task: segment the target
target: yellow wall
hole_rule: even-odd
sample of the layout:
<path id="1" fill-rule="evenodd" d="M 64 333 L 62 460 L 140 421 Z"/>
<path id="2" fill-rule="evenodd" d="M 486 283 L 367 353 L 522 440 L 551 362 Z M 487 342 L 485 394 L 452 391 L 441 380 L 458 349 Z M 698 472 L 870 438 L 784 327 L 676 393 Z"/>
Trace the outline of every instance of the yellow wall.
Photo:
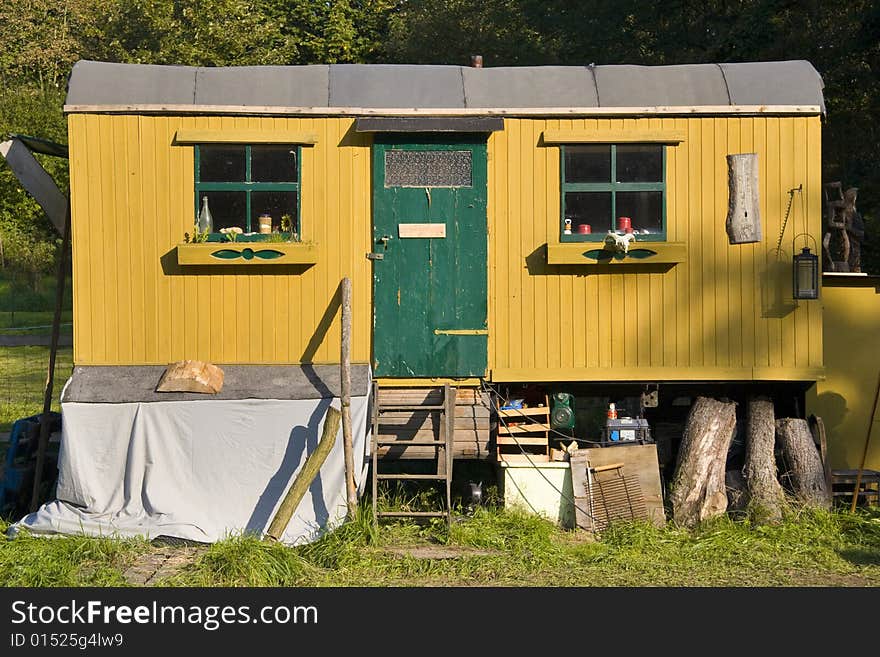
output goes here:
<path id="1" fill-rule="evenodd" d="M 880 350 L 876 349 L 877 338 L 880 333 L 880 284 L 876 279 L 856 278 L 830 281 L 827 276 L 821 295 L 824 308 L 826 380 L 819 382 L 808 391 L 807 411 L 821 417 L 826 428 L 830 463 L 833 469 L 859 468 L 862 457 L 880 371 Z M 880 431 L 876 419 L 872 427 L 866 468 L 880 470 Z"/>
<path id="2" fill-rule="evenodd" d="M 532 120 L 505 119 L 505 129 L 489 138 L 489 368 L 495 380 L 652 380 L 813 379 L 822 367 L 821 306 L 816 302 L 793 303 L 790 297 L 791 236 L 805 231 L 820 236 L 820 118 L 801 117 Z M 330 362 L 338 359 L 339 313 L 328 330 L 323 320 L 342 276 L 351 276 L 354 288 L 353 359 L 366 362 L 370 356 L 371 268 L 364 256 L 370 249 L 370 140 L 354 132 L 350 118 L 188 117 L 72 114 L 69 118 L 73 215 L 75 360 L 79 364 L 161 364 L 188 357 L 223 363 Z M 540 143 L 543 130 L 685 130 L 685 142 L 668 148 L 668 240 L 686 243 L 687 259 L 664 272 L 598 273 L 596 266 L 546 266 L 543 247 L 559 239 L 559 148 Z M 229 267 L 178 267 L 174 250 L 193 223 L 193 147 L 171 145 L 177 129 L 257 129 L 317 133 L 318 143 L 302 147 L 302 238 L 318 243 L 317 265 L 303 269 Z M 726 153 L 758 152 L 763 243 L 730 246 L 724 230 L 728 199 Z M 774 251 L 790 188 L 804 184 L 804 197 L 796 196 L 778 262 Z"/>
<path id="3" fill-rule="evenodd" d="M 821 219 L 820 126 L 819 117 L 505 120 L 505 131 L 494 133 L 489 141 L 490 309 L 490 364 L 495 380 L 587 380 L 814 379 L 822 365 L 821 307 L 816 301 L 794 304 L 791 298 L 791 239 L 797 233 L 808 232 L 818 239 Z M 687 243 L 687 261 L 659 273 L 597 273 L 596 266 L 546 266 L 540 248 L 559 239 L 559 147 L 542 145 L 540 139 L 544 129 L 570 131 L 601 130 L 686 131 L 686 141 L 667 149 L 667 240 Z M 727 153 L 758 152 L 763 241 L 757 244 L 729 245 L 724 227 L 728 205 Z M 783 241 L 781 261 L 777 261 L 775 249 L 791 188 L 804 184 L 803 198 L 796 196 Z"/>
<path id="4" fill-rule="evenodd" d="M 339 358 L 339 313 L 326 336 L 322 320 L 343 276 L 353 278 L 353 360 L 368 361 L 371 287 L 369 262 L 364 258 L 370 240 L 369 149 L 361 137 L 348 131 L 353 120 L 225 117 L 176 117 L 73 115 L 69 116 L 73 223 L 74 357 L 78 364 L 163 364 L 183 358 L 204 359 L 220 363 L 331 362 Z M 318 144 L 302 147 L 301 218 L 303 239 L 318 243 L 318 263 L 312 267 L 293 271 L 280 266 L 178 268 L 174 248 L 192 228 L 194 217 L 194 171 L 192 146 L 172 146 L 175 132 L 179 129 L 259 129 L 317 133 Z"/>

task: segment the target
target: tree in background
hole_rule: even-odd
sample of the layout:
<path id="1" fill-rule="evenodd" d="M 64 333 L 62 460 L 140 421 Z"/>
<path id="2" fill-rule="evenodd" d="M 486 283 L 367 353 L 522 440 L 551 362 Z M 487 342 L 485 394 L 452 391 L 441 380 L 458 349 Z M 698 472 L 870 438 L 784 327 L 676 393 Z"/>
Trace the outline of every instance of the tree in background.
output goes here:
<path id="1" fill-rule="evenodd" d="M 804 59 L 810 61 L 823 77 L 827 116 L 823 123 L 823 180 L 838 180 L 861 189 L 860 202 L 869 235 L 862 258 L 867 271 L 880 273 L 880 119 L 880 4 L 875 0 L 844 0 L 832 4 L 818 0 L 557 0 L 485 0 L 479 4 L 458 0 L 414 0 L 404 3 L 391 18 L 386 57 L 389 61 L 468 64 L 470 54 L 482 54 L 485 66 L 537 64 L 628 64 L 651 65 Z"/>
<path id="2" fill-rule="evenodd" d="M 356 0 L 2 0 L 0 22 L 4 27 L 4 48 L 0 55 L 0 133 L 21 132 L 65 141 L 66 128 L 61 109 L 66 78 L 73 63 L 80 58 L 122 62 L 211 66 L 367 62 L 469 64 L 471 54 L 483 54 L 485 66 L 562 64 L 573 65 L 624 63 L 648 65 L 800 59 L 809 60 L 823 76 L 828 114 L 823 124 L 823 178 L 861 188 L 860 202 L 869 235 L 862 258 L 867 271 L 880 272 L 880 126 L 880 2 L 876 0 L 842 0 L 834 4 L 812 0 L 558 0 Z M 0 167 L 0 219 L 48 226 L 33 203 L 21 195 L 7 167 Z M 65 165 L 47 160 L 46 167 L 63 178 Z"/>

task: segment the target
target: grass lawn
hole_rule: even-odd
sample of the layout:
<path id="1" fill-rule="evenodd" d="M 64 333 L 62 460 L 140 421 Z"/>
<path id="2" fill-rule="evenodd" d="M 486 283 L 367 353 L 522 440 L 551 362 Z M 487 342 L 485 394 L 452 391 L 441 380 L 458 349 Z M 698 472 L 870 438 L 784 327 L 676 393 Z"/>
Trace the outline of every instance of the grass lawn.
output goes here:
<path id="1" fill-rule="evenodd" d="M 44 276 L 38 293 L 25 286 L 14 287 L 6 271 L 0 269 L 0 335 L 5 334 L 19 335 L 29 333 L 49 333 L 54 313 L 56 279 L 55 274 Z M 71 279 L 68 274 L 65 287 L 64 303 L 62 313 L 62 324 L 69 324 L 62 327 L 62 333 L 71 334 L 72 308 Z M 48 327 L 22 331 L 21 327 Z"/>
<path id="2" fill-rule="evenodd" d="M 15 420 L 42 412 L 44 389 L 49 356 L 49 347 L 0 347 L 0 432 L 8 432 Z M 55 379 L 53 389 L 53 410 L 60 411 L 59 398 L 64 385 L 72 372 L 72 347 L 61 347 L 56 358 Z"/>
<path id="3" fill-rule="evenodd" d="M 18 311 L 14 312 L 0 310 L 0 335 L 25 335 L 29 334 L 40 335 L 50 335 L 52 323 L 54 316 L 54 311 Z M 62 335 L 72 335 L 72 310 L 62 311 L 62 324 L 60 330 Z"/>
<path id="4" fill-rule="evenodd" d="M 582 532 L 563 531 L 541 518 L 491 507 L 480 508 L 473 516 L 458 516 L 450 532 L 443 523 L 420 525 L 410 522 L 387 523 L 374 532 L 366 503 L 359 517 L 310 544 L 293 548 L 261 541 L 253 536 L 237 536 L 196 550 L 193 559 L 174 575 L 151 583 L 172 586 L 566 586 L 754 587 L 825 586 L 849 587 L 880 586 L 880 510 L 860 510 L 856 513 L 799 511 L 777 526 L 754 526 L 743 520 L 719 519 L 693 531 L 670 527 L 660 529 L 642 524 L 619 524 L 595 541 Z M 22 536 L 15 539 L 0 538 L 0 586 L 125 586 L 124 572 L 132 565 L 157 551 L 193 549 L 157 547 L 144 540 L 72 537 L 50 539 Z"/>

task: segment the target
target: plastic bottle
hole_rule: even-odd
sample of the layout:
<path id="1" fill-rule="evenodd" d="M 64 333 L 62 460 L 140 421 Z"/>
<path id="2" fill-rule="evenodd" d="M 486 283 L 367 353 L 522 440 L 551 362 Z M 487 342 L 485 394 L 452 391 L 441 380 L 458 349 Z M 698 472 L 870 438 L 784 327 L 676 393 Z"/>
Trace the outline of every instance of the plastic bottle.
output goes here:
<path id="1" fill-rule="evenodd" d="M 213 232 L 213 221 L 211 213 L 208 206 L 208 197 L 203 195 L 202 206 L 199 216 L 198 223 L 198 229 L 200 233 L 209 233 Z"/>
<path id="2" fill-rule="evenodd" d="M 608 419 L 617 419 L 617 412 L 616 408 L 615 403 L 611 402 L 608 409 L 607 414 Z"/>

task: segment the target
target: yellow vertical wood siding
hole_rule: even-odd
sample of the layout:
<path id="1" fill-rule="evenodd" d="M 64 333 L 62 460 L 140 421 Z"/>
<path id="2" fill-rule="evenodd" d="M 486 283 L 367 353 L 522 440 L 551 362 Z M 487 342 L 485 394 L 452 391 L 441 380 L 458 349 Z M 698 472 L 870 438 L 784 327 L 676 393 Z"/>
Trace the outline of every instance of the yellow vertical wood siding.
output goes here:
<path id="1" fill-rule="evenodd" d="M 833 469 L 852 469 L 860 467 L 869 430 L 871 434 L 865 465 L 868 469 L 880 470 L 880 416 L 871 418 L 880 372 L 880 352 L 873 347 L 880 328 L 880 288 L 876 279 L 841 276 L 822 289 L 822 304 L 824 308 L 826 379 L 818 382 L 808 390 L 806 401 L 807 411 L 822 418 L 827 434 L 829 461 Z"/>
<path id="2" fill-rule="evenodd" d="M 621 118 L 543 120 L 505 119 L 505 130 L 490 135 L 489 199 L 491 307 L 489 363 L 495 380 L 686 380 L 811 379 L 822 373 L 822 315 L 820 302 L 791 300 L 792 237 L 805 232 L 819 242 L 821 217 L 820 120 L 817 116 L 780 117 Z M 542 246 L 558 242 L 560 215 L 559 147 L 540 142 L 544 130 L 581 131 L 681 131 L 687 136 L 682 143 L 667 148 L 667 240 L 687 244 L 687 260 L 663 271 L 642 267 L 615 267 L 611 274 L 592 266 L 546 265 Z M 728 202 L 727 153 L 758 152 L 763 241 L 753 244 L 729 245 L 725 229 Z M 776 248 L 791 189 L 803 184 L 803 193 L 795 195 L 778 256 Z M 802 236 L 795 245 L 796 252 L 806 243 Z"/>
<path id="3" fill-rule="evenodd" d="M 370 350 L 371 270 L 364 256 L 370 246 L 370 141 L 350 131 L 352 119 L 74 115 L 69 116 L 73 215 L 74 355 L 77 364 L 162 364 L 187 357 L 225 363 L 339 362 L 339 315 L 332 307 L 341 277 L 350 276 L 353 282 L 353 360 L 368 361 Z M 174 248 L 192 228 L 194 217 L 194 180 L 193 147 L 172 144 L 177 129 L 230 129 L 234 128 L 318 133 L 318 144 L 302 147 L 301 218 L 303 239 L 317 243 L 318 263 L 311 267 L 178 267 Z"/>
<path id="4" fill-rule="evenodd" d="M 820 123 L 816 116 L 769 117 L 505 119 L 505 129 L 489 136 L 489 370 L 496 380 L 676 380 L 811 379 L 822 369 L 822 303 L 791 300 L 792 237 L 805 231 L 818 240 L 821 220 Z M 74 257 L 74 351 L 78 364 L 160 364 L 187 357 L 226 363 L 337 362 L 340 319 L 332 307 L 340 278 L 350 276 L 353 282 L 353 359 L 369 361 L 371 342 L 371 266 L 363 255 L 370 250 L 371 214 L 370 138 L 354 132 L 350 118 L 196 117 L 73 114 L 69 117 Z M 286 131 L 317 134 L 317 144 L 302 147 L 301 218 L 303 239 L 317 243 L 318 259 L 314 267 L 179 267 L 174 249 L 193 223 L 193 147 L 172 144 L 177 129 Z M 674 130 L 686 134 L 684 142 L 667 148 L 667 239 L 687 244 L 687 261 L 664 270 L 622 267 L 609 274 L 591 266 L 547 266 L 543 248 L 558 241 L 560 208 L 559 148 L 542 143 L 544 130 Z M 727 209 L 727 153 L 758 152 L 763 242 L 729 246 L 724 228 Z M 802 184 L 804 192 L 795 196 L 779 256 L 776 245 L 789 197 L 787 191 Z"/>

